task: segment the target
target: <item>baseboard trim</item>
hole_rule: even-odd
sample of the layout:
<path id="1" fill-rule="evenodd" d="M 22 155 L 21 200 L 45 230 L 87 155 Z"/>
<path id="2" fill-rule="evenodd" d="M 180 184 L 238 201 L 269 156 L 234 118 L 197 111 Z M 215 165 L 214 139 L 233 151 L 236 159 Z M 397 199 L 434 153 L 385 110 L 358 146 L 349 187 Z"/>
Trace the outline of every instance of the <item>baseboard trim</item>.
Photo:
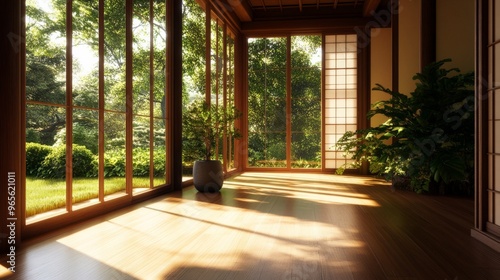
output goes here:
<path id="1" fill-rule="evenodd" d="M 480 231 L 476 229 L 471 229 L 471 236 L 476 239 L 500 253 L 500 240 L 497 236 L 491 235 L 485 232 Z"/>

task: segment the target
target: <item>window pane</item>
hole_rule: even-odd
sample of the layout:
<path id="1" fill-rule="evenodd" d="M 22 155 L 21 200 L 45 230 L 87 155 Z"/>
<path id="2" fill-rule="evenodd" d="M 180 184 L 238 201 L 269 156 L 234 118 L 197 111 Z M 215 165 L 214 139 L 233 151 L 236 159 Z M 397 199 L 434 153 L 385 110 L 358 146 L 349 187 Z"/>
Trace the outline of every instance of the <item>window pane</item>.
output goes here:
<path id="1" fill-rule="evenodd" d="M 168 157 L 166 150 L 165 119 L 154 119 L 154 152 L 153 156 L 154 164 L 153 162 L 154 170 L 154 182 L 153 187 L 163 185 L 167 183 L 166 179 L 167 171 L 167 165 L 166 161 Z"/>
<path id="2" fill-rule="evenodd" d="M 356 39 L 355 35 L 330 35 L 326 37 L 325 69 L 326 73 L 326 88 L 331 90 L 326 92 L 325 99 L 325 141 L 324 146 L 325 152 L 325 168 L 339 168 L 349 163 L 342 153 L 336 151 L 335 146 L 339 138 L 347 131 L 352 131 L 356 129 L 357 101 L 356 102 L 357 83 L 356 56 L 357 52 Z M 329 42 L 337 42 L 336 48 L 328 48 Z M 328 61 L 336 59 L 337 64 Z"/>
<path id="3" fill-rule="evenodd" d="M 104 143 L 105 147 L 104 160 L 104 174 L 105 178 L 104 187 L 104 191 L 105 195 L 113 194 L 119 192 L 124 192 L 126 187 L 125 172 L 126 159 L 125 146 L 125 133 L 126 129 L 125 122 L 125 114 L 117 113 L 105 112 L 104 119 Z"/>
<path id="4" fill-rule="evenodd" d="M 140 2 L 134 2 L 133 41 L 133 107 L 134 105 L 133 113 L 145 116 L 150 116 L 150 84 L 151 78 L 150 74 L 151 42 L 150 38 L 151 36 L 150 24 L 149 1 L 142 1 Z"/>
<path id="5" fill-rule="evenodd" d="M 133 184 L 134 192 L 137 192 L 136 188 L 139 189 L 150 188 L 150 162 L 151 164 L 150 155 L 150 117 L 139 117 L 135 116 L 133 122 L 133 160 L 132 164 L 133 168 Z"/>
<path id="6" fill-rule="evenodd" d="M 73 0 L 73 44 L 72 48 L 73 60 L 73 105 L 91 108 L 98 108 L 99 94 L 99 71 L 98 38 L 99 30 L 98 21 L 99 5 L 98 1 Z"/>
<path id="7" fill-rule="evenodd" d="M 321 160 L 320 156 L 321 150 L 321 47 L 321 36 L 294 36 L 291 43 L 292 47 L 291 52 L 292 61 L 291 86 L 291 98 L 292 114 L 291 118 L 292 136 L 292 167 L 297 168 L 321 168 Z"/>
<path id="8" fill-rule="evenodd" d="M 35 0 L 26 2 L 26 97 L 27 101 L 34 101 L 45 102 L 53 104 L 66 104 L 65 92 L 66 80 L 66 35 L 65 26 L 66 16 L 65 11 L 66 7 L 64 3 L 59 4 L 55 6 L 44 0 Z"/>
<path id="9" fill-rule="evenodd" d="M 65 117 L 66 119 L 65 109 L 60 107 L 39 105 L 27 105 L 26 110 L 26 216 L 28 217 L 58 209 L 64 211 L 66 204 L 66 127 Z"/>
<path id="10" fill-rule="evenodd" d="M 286 38 L 262 38 L 258 39 L 250 39 L 248 43 L 248 48 L 249 64 L 258 66 L 249 69 L 248 75 L 249 91 L 249 100 L 248 121 L 249 129 L 248 158 L 250 166 L 265 167 L 286 167 L 286 78 L 286 48 L 287 42 Z"/>
<path id="11" fill-rule="evenodd" d="M 166 5 L 165 1 L 156 1 L 153 3 L 154 11 L 153 40 L 153 52 L 154 57 L 153 62 L 154 87 L 152 100 L 154 109 L 154 116 L 158 118 L 166 118 L 166 110 L 165 112 L 166 101 L 165 97 L 166 91 L 166 59 L 167 61 L 166 52 L 166 40 L 167 36 L 166 27 Z"/>
<path id="12" fill-rule="evenodd" d="M 226 89 L 226 108 L 235 108 L 235 90 L 234 86 L 235 80 L 235 73 L 234 75 L 235 68 L 234 63 L 235 58 L 234 53 L 235 49 L 235 42 L 232 34 L 228 34 L 227 37 L 226 47 L 227 49 L 227 60 L 226 81 L 225 85 Z M 225 156 L 226 166 L 228 170 L 236 168 L 234 160 L 235 156 L 234 138 L 228 135 L 226 144 L 225 142 L 227 154 Z M 231 124 L 230 129 L 234 131 L 234 124 Z"/>
<path id="13" fill-rule="evenodd" d="M 111 110 L 125 112 L 125 47 L 126 19 L 125 0 L 106 0 L 104 9 L 104 42 L 104 73 L 105 87 L 104 91 L 105 95 L 105 108 Z"/>
<path id="14" fill-rule="evenodd" d="M 192 100 L 198 98 L 204 98 L 206 90 L 206 73 L 205 52 L 206 48 L 205 43 L 206 38 L 205 19 L 205 13 L 196 0 L 183 0 L 184 9 L 182 42 L 183 62 L 183 106 L 184 112 Z M 200 147 L 195 143 L 183 141 L 183 181 L 192 178 L 192 167 L 194 160 L 199 159 L 197 151 Z M 185 130 L 186 125 L 183 125 L 183 140 L 187 132 Z"/>
<path id="15" fill-rule="evenodd" d="M 81 206 L 85 206 L 88 204 L 79 204 L 83 202 L 98 202 L 99 185 L 98 174 L 98 135 L 99 131 L 98 126 L 98 111 L 93 110 L 75 109 L 73 112 L 73 184 L 73 202 L 76 207 Z"/>
<path id="16" fill-rule="evenodd" d="M 218 18 L 212 18 L 211 25 L 211 90 L 211 101 L 216 104 L 220 105 L 223 104 L 223 73 L 225 61 L 224 62 L 223 41 L 223 30 Z"/>
<path id="17" fill-rule="evenodd" d="M 154 87 L 152 99 L 153 105 L 153 114 L 155 118 L 153 121 L 153 171 L 153 187 L 158 187 L 167 183 L 167 160 L 168 156 L 166 152 L 166 146 L 167 142 L 166 133 L 167 118 L 166 89 L 166 50 L 166 40 L 167 36 L 166 27 L 166 1 L 155 1 L 153 4 L 154 14 L 153 37 L 153 42 L 154 58 L 153 62 L 154 76 Z"/>

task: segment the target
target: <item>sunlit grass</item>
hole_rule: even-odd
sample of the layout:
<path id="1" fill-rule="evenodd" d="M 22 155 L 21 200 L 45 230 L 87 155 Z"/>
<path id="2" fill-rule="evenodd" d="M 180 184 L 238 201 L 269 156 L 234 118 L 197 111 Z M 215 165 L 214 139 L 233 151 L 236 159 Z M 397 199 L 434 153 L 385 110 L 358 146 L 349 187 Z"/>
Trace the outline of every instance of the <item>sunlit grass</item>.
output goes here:
<path id="1" fill-rule="evenodd" d="M 133 180 L 133 187 L 136 188 L 149 188 L 150 186 L 150 179 L 147 177 L 134 177 Z M 166 181 L 165 178 L 153 178 L 153 186 L 157 186 L 164 185 Z"/>
<path id="2" fill-rule="evenodd" d="M 66 183 L 65 179 L 41 179 L 28 177 L 26 180 L 26 216 L 32 216 L 41 213 L 60 208 L 64 208 L 66 204 Z M 74 178 L 72 187 L 73 191 L 73 204 L 97 198 L 98 196 L 98 178 Z M 112 194 L 126 189 L 125 178 L 118 177 L 116 178 L 105 178 L 104 191 L 105 195 Z M 138 177 L 134 177 L 133 182 L 134 188 L 149 188 L 149 178 Z M 160 185 L 165 183 L 165 178 L 154 178 L 154 185 Z"/>

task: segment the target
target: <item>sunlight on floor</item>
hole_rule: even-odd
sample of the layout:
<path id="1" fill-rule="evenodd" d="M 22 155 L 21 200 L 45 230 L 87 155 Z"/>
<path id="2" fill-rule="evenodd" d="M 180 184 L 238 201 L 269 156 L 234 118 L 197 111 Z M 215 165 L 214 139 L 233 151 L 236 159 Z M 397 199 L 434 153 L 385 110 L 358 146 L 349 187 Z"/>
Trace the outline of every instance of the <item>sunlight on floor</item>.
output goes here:
<path id="1" fill-rule="evenodd" d="M 348 204 L 379 207 L 380 205 L 365 194 L 356 193 L 350 186 L 357 185 L 370 186 L 375 180 L 380 184 L 384 183 L 388 186 L 390 185 L 382 180 L 377 180 L 372 177 L 364 177 L 342 176 L 327 174 L 277 173 L 245 173 L 232 180 L 225 181 L 225 186 L 234 187 L 248 187 L 269 190 L 275 190 L 294 191 L 289 196 L 316 201 L 324 203 L 331 203 Z M 242 201 L 245 199 L 237 199 Z"/>
<path id="2" fill-rule="evenodd" d="M 368 186 L 364 178 L 311 174 L 283 174 L 249 173 L 227 180 L 220 194 L 199 194 L 192 188 L 185 189 L 180 196 L 168 196 L 122 215 L 118 215 L 100 223 L 59 239 L 59 243 L 100 262 L 113 269 L 133 277 L 142 278 L 147 274 L 159 278 L 180 275 L 196 268 L 209 268 L 214 271 L 273 270 L 291 274 L 311 272 L 321 263 L 337 267 L 342 260 L 342 254 L 362 253 L 367 247 L 358 236 L 356 228 L 356 207 L 375 207 L 380 205 L 368 195 L 356 192 L 350 185 Z M 340 252 L 335 261 L 321 257 L 326 249 Z M 149 265 L 149 258 L 165 260 L 165 266 Z M 290 261 L 296 263 L 297 271 L 291 271 L 283 266 L 289 266 Z"/>

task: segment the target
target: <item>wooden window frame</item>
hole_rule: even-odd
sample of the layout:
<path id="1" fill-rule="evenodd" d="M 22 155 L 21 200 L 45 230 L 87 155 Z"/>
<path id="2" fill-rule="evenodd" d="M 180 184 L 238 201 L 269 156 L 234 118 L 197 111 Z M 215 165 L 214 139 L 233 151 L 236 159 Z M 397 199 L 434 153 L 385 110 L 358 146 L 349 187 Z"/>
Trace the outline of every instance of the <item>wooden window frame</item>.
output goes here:
<path id="1" fill-rule="evenodd" d="M 495 38 L 496 20 L 495 7 L 500 4 L 498 1 L 490 0 L 476 0 L 476 86 L 475 134 L 476 147 L 475 158 L 475 214 L 474 227 L 471 231 L 471 235 L 494 249 L 500 252 L 500 226 L 494 223 L 497 218 L 495 215 L 495 207 L 498 206 L 494 199 L 490 199 L 490 195 L 498 194 L 498 192 L 493 184 L 498 184 L 499 177 L 495 172 L 495 161 L 490 159 L 500 154 L 495 147 L 495 143 L 499 139 L 495 139 L 495 126 L 489 128 L 490 122 L 500 122 L 499 118 L 495 116 L 499 108 L 495 108 L 495 91 L 500 90 L 500 81 L 495 80 L 495 65 L 494 63 L 490 69 L 489 62 L 496 63 L 495 60 L 495 46 L 500 46 L 500 38 Z M 490 58 L 490 48 L 492 53 Z M 489 78 L 491 74 L 491 81 Z"/>
<path id="2" fill-rule="evenodd" d="M 72 196 L 72 171 L 67 172 L 66 179 L 66 205 L 64 213 L 55 215 L 28 223 L 25 214 L 26 200 L 26 177 L 23 171 L 22 176 L 23 180 L 20 184 L 21 194 L 19 200 L 22 208 L 19 215 L 20 231 L 22 238 L 30 238 L 55 229 L 86 219 L 181 188 L 181 179 L 177 172 L 181 164 L 178 149 L 181 144 L 180 133 L 175 131 L 180 131 L 180 125 L 173 122 L 174 116 L 181 115 L 180 99 L 181 83 L 172 82 L 181 71 L 182 52 L 179 44 L 181 32 L 173 32 L 174 28 L 181 25 L 182 12 L 181 1 L 166 1 L 166 26 L 167 32 L 172 31 L 173 36 L 168 36 L 166 44 L 166 98 L 167 102 L 166 141 L 166 168 L 165 184 L 136 194 L 132 190 L 132 122 L 134 114 L 132 110 L 132 59 L 133 55 L 132 40 L 133 0 L 125 0 L 126 16 L 126 34 L 125 38 L 126 58 L 125 80 L 126 84 L 126 104 L 124 113 L 126 121 L 126 185 L 125 194 L 116 198 L 105 199 L 104 192 L 104 144 L 104 134 L 99 132 L 99 186 L 98 203 L 77 209 L 73 209 Z M 77 109 L 80 107 L 72 105 L 72 16 L 67 16 L 66 24 L 66 104 L 61 106 L 66 107 L 66 124 L 67 128 L 66 151 L 67 170 L 72 170 L 72 114 L 73 108 Z M 98 110 L 100 131 L 104 126 L 104 112 L 114 112 L 104 108 L 104 0 L 99 0 L 99 66 L 99 106 Z M 24 41 L 20 48 L 21 57 L 20 62 L 21 83 L 20 142 L 21 161 L 25 163 L 25 132 L 26 126 L 25 109 L 27 103 L 25 89 L 26 46 Z M 25 3 L 20 0 L 20 18 L 24 18 L 26 13 Z M 66 15 L 72 15 L 72 1 L 68 1 L 66 8 Z M 25 26 L 20 25 L 21 34 L 26 35 Z M 150 63 L 150 72 L 154 66 Z M 150 5 L 154 2 L 150 0 Z"/>

